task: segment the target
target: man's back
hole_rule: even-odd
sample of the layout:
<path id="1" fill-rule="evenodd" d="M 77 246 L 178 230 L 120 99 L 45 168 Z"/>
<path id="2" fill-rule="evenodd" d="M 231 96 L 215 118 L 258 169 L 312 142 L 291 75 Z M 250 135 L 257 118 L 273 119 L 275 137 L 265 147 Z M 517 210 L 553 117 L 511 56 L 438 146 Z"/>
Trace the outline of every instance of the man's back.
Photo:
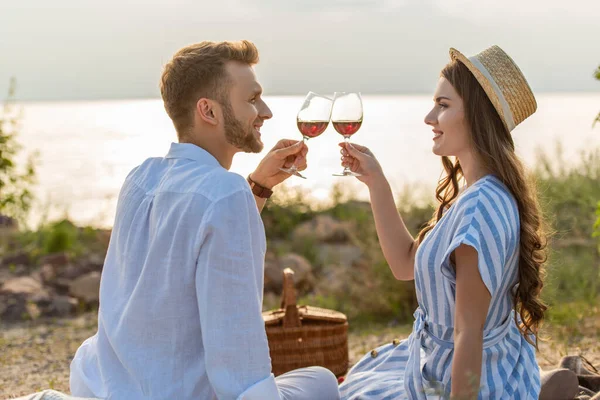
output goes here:
<path id="1" fill-rule="evenodd" d="M 263 226 L 250 190 L 243 177 L 227 171 L 207 152 L 191 144 L 173 144 L 167 157 L 149 159 L 129 174 L 120 193 L 115 222 L 102 276 L 97 334 L 85 341 L 74 358 L 71 368 L 71 389 L 73 394 L 118 399 L 192 399 L 235 398 L 254 383 L 272 380 L 268 347 L 260 313 L 262 301 L 263 263 L 266 244 Z"/>

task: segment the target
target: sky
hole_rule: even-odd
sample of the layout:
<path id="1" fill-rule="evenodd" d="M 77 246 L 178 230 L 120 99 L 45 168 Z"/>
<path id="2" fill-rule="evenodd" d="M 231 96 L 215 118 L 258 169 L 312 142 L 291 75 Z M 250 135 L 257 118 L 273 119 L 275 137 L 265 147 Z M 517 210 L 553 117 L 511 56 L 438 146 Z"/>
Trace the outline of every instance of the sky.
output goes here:
<path id="1" fill-rule="evenodd" d="M 267 95 L 303 94 L 310 90 L 326 93 L 342 90 L 375 94 L 432 93 L 441 69 L 448 62 L 448 47 L 455 47 L 469 57 L 494 44 L 499 45 L 517 62 L 535 92 L 600 92 L 600 83 L 592 78 L 593 71 L 600 63 L 600 0 L 214 0 L 51 0 L 0 0 L 0 99 L 6 94 L 10 77 L 17 78 L 17 99 L 22 100 L 63 100 L 153 98 L 160 96 L 158 83 L 163 66 L 180 47 L 204 40 L 252 40 L 259 47 L 261 62 L 255 69 Z"/>

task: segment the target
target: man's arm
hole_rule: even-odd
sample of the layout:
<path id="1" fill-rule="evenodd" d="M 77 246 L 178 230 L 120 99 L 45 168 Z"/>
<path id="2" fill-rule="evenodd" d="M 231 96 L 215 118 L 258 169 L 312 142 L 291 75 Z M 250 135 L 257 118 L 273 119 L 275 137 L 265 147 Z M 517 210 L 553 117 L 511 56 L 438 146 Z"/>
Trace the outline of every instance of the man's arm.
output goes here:
<path id="1" fill-rule="evenodd" d="M 261 213 L 267 200 L 266 198 L 262 198 L 255 195 L 254 196 L 254 197 L 259 213 Z"/>
<path id="2" fill-rule="evenodd" d="M 272 374 L 268 345 L 262 313 L 262 300 L 264 265 L 264 238 L 254 200 L 247 191 L 241 190 L 213 204 L 207 212 L 203 225 L 203 234 L 196 274 L 196 288 L 207 374 L 218 399 L 242 399 L 246 400 L 271 399 L 279 400 L 280 396 Z"/>
<path id="3" fill-rule="evenodd" d="M 268 198 L 264 196 L 264 190 L 273 192 L 271 187 L 266 187 L 262 184 L 255 181 L 254 178 L 253 173 L 248 176 L 247 180 L 251 187 L 255 186 L 252 191 L 259 213 L 261 213 Z M 261 196 L 256 194 L 256 192 L 263 195 Z M 256 190 L 258 186 L 259 190 Z"/>

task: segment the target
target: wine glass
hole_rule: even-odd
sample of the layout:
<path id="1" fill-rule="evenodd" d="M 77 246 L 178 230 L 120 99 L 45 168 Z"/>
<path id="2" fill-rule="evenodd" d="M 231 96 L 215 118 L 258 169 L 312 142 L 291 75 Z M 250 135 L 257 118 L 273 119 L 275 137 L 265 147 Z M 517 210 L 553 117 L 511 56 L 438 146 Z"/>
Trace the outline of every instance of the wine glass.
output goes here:
<path id="1" fill-rule="evenodd" d="M 332 123 L 336 131 L 343 136 L 346 143 L 350 137 L 358 131 L 362 124 L 363 118 L 363 111 L 361 95 L 357 92 L 335 92 L 334 97 L 334 101 L 331 118 Z M 361 176 L 360 174 L 353 172 L 347 167 L 340 173 L 332 175 L 337 176 Z"/>
<path id="2" fill-rule="evenodd" d="M 297 126 L 303 137 L 305 143 L 308 139 L 317 137 L 325 131 L 329 123 L 333 101 L 329 98 L 313 92 L 308 92 L 300 109 L 297 115 Z M 289 168 L 279 168 L 284 172 L 306 179 L 298 170 L 295 163 Z"/>

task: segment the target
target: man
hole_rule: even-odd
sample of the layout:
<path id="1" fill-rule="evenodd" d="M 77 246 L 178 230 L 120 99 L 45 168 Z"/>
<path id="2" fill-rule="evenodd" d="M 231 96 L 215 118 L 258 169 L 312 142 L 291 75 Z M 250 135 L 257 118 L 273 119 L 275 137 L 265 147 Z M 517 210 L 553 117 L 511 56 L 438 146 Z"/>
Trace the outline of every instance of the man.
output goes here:
<path id="1" fill-rule="evenodd" d="M 237 152 L 259 152 L 263 149 L 260 128 L 272 115 L 264 100 L 252 66 L 258 62 L 258 51 L 251 42 L 236 42 L 204 42 L 181 49 L 166 66 L 161 79 L 161 91 L 165 107 L 177 131 L 179 143 L 173 143 L 166 157 L 148 159 L 129 174 L 121 190 L 113 229 L 101 280 L 98 333 L 81 344 L 71 364 L 71 390 L 74 395 L 124 400 L 149 399 L 235 399 L 258 400 L 281 399 L 337 399 L 339 395 L 334 375 L 324 368 L 316 367 L 295 371 L 275 379 L 271 372 L 268 344 L 261 314 L 266 240 L 259 213 L 272 189 L 290 176 L 279 169 L 297 163 L 301 170 L 306 168 L 307 147 L 301 142 L 282 140 L 268 153 L 248 179 L 228 171 Z"/>

